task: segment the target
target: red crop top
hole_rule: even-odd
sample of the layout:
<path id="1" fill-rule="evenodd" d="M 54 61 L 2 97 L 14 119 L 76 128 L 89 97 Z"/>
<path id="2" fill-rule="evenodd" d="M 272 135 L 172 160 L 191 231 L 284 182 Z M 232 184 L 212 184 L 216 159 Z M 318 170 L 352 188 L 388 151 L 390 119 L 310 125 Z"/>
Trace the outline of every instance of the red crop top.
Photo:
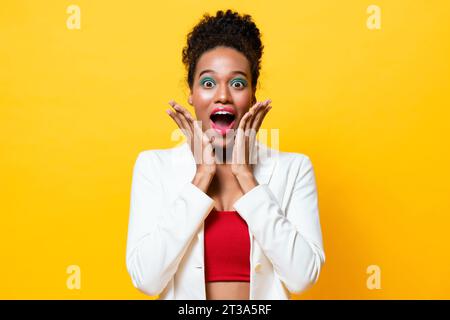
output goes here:
<path id="1" fill-rule="evenodd" d="M 248 228 L 247 224 L 237 211 L 217 211 L 214 207 L 205 220 L 204 225 L 204 238 L 205 282 L 216 281 L 250 281 L 250 242 Z"/>

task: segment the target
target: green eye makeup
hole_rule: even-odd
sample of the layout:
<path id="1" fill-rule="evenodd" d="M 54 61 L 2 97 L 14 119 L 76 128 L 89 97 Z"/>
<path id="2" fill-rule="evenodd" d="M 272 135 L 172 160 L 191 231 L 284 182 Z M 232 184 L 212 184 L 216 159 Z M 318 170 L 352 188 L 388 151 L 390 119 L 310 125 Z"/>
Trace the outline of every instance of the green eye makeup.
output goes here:
<path id="1" fill-rule="evenodd" d="M 247 86 L 247 81 L 245 79 L 239 78 L 235 78 L 237 79 L 233 79 L 231 82 L 231 85 L 234 85 L 236 83 L 241 83 L 243 87 Z"/>
<path id="2" fill-rule="evenodd" d="M 203 85 L 207 82 L 209 81 L 213 83 L 214 85 L 215 83 L 215 82 L 212 78 L 208 77 L 206 77 L 204 78 L 200 81 L 201 86 L 202 85 Z"/>
<path id="3" fill-rule="evenodd" d="M 240 83 L 241 85 L 241 87 L 246 87 L 248 83 L 245 79 L 241 78 L 236 78 L 232 80 L 231 79 L 230 84 L 233 85 L 236 83 Z M 209 77 L 205 77 L 200 80 L 200 85 L 204 86 L 206 84 L 204 83 L 210 82 L 214 85 L 216 84 L 213 78 Z"/>

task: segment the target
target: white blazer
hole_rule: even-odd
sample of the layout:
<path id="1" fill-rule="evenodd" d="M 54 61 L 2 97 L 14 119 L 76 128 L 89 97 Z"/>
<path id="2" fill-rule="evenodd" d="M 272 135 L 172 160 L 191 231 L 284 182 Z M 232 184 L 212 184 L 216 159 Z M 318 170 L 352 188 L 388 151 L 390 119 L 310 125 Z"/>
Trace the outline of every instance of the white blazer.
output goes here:
<path id="1" fill-rule="evenodd" d="M 215 205 L 215 201 L 191 182 L 196 172 L 196 164 L 188 143 L 184 142 L 179 146 L 167 149 L 147 150 L 140 152 L 134 165 L 132 179 L 129 223 L 126 253 L 126 266 L 134 286 L 145 294 L 163 299 L 192 300 L 206 299 L 205 286 L 204 253 L 204 220 Z M 254 166 L 254 176 L 259 184 L 235 202 L 234 208 L 248 224 L 250 243 L 250 300 L 290 299 L 290 293 L 298 294 L 317 282 L 322 266 L 325 262 L 318 208 L 318 200 L 315 177 L 312 164 L 308 156 L 298 153 L 275 151 L 256 140 L 258 162 Z"/>

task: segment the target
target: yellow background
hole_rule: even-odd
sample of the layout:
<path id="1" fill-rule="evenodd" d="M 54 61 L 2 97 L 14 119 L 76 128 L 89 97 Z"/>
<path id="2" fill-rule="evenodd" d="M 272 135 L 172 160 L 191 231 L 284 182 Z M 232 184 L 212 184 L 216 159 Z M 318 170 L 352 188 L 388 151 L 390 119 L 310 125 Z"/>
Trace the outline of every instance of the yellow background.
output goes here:
<path id="1" fill-rule="evenodd" d="M 0 51 L 1 231 L 0 298 L 17 299 L 150 299 L 133 287 L 125 266 L 125 255 L 132 167 L 141 150 L 174 146 L 169 136 L 176 126 L 165 111 L 171 98 L 187 106 L 187 90 L 181 57 L 186 35 L 204 13 L 229 8 L 251 14 L 263 34 L 265 50 L 257 99 L 271 98 L 273 107 L 262 128 L 280 128 L 280 150 L 309 154 L 315 168 L 318 187 L 320 214 L 327 260 L 318 283 L 295 299 L 450 299 L 449 192 L 450 21 L 450 1 L 444 1 L 259 1 L 175 1 L 9 0 L 0 4 Z M 69 30 L 66 26 L 67 8 L 72 3 L 81 8 L 81 30 Z M 381 7 L 381 31 L 366 28 L 367 7 L 372 4 Z M 78 265 L 81 269 L 81 290 L 69 290 L 66 286 L 68 265 Z M 381 267 L 381 290 L 369 290 L 366 284 L 370 264 Z"/>

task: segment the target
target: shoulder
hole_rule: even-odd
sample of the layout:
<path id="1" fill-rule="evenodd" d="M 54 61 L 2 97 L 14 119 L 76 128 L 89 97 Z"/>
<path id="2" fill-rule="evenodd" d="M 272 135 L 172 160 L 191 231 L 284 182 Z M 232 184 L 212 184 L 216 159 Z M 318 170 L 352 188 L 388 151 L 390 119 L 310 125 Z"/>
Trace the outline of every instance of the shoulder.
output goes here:
<path id="1" fill-rule="evenodd" d="M 277 162 L 280 167 L 288 169 L 290 171 L 297 171 L 304 170 L 312 166 L 311 157 L 306 154 L 298 152 L 276 151 L 275 156 L 277 158 Z"/>
<path id="2" fill-rule="evenodd" d="M 292 186 L 293 189 L 306 185 L 310 185 L 315 182 L 315 174 L 310 156 L 306 154 L 298 152 L 279 152 L 278 160 L 277 165 L 277 170 L 275 170 L 275 174 L 280 180 L 278 181 L 284 181 L 288 187 Z"/>
<path id="3" fill-rule="evenodd" d="M 184 144 L 178 146 L 169 148 L 151 149 L 143 150 L 139 152 L 136 158 L 135 162 L 135 166 L 139 166 L 147 170 L 158 168 L 168 162 L 168 160 L 172 159 L 178 155 L 180 155 L 184 150 L 185 146 Z"/>
<path id="4" fill-rule="evenodd" d="M 307 155 L 303 153 L 295 152 L 287 152 L 279 151 L 279 157 L 281 160 L 282 161 L 288 162 L 290 161 L 300 163 L 300 164 L 305 161 L 310 161 L 310 157 Z"/>

